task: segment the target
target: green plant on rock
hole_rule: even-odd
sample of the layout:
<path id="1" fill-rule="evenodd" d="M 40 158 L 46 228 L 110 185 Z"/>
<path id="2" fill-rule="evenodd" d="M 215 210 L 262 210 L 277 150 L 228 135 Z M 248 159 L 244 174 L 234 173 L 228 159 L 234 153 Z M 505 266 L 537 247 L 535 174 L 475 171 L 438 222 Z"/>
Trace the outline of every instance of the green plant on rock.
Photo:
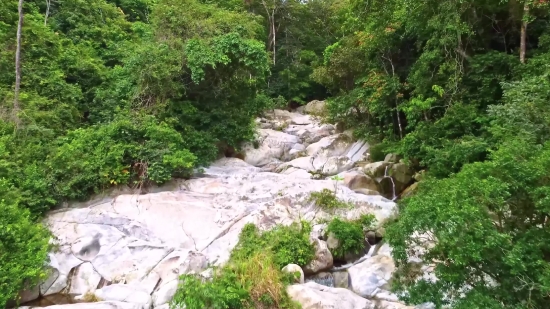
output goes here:
<path id="1" fill-rule="evenodd" d="M 311 225 L 307 222 L 303 221 L 299 224 L 295 223 L 289 226 L 278 226 L 271 230 L 261 233 L 255 225 L 251 224 L 247 224 L 243 229 L 240 236 L 240 240 L 232 253 L 232 258 L 236 260 L 243 260 L 248 258 L 258 251 L 269 250 L 273 256 L 273 262 L 280 268 L 290 264 L 295 264 L 303 266 L 309 263 L 314 257 L 314 250 L 309 240 L 309 235 L 311 231 Z"/>
<path id="2" fill-rule="evenodd" d="M 241 232 L 239 241 L 226 265 L 215 270 L 212 280 L 205 280 L 193 275 L 185 275 L 181 277 L 181 282 L 171 305 L 176 308 L 184 305 L 189 309 L 201 309 L 205 308 L 220 309 L 257 309 L 274 309 L 278 308 L 295 309 L 300 308 L 291 301 L 286 293 L 285 286 L 294 282 L 295 274 L 282 273 L 282 268 L 289 264 L 297 264 L 303 266 L 310 262 L 314 257 L 314 247 L 309 241 L 311 226 L 306 221 L 300 224 L 296 223 L 289 226 L 277 226 L 272 230 L 261 233 L 255 225 L 247 223 Z"/>
<path id="3" fill-rule="evenodd" d="M 333 255 L 337 257 L 343 257 L 348 253 L 356 254 L 365 249 L 365 231 L 371 229 L 374 225 L 375 219 L 374 215 L 362 215 L 359 219 L 351 221 L 343 220 L 339 218 L 335 218 L 328 224 L 327 233 L 332 234 L 338 241 L 338 247 L 332 250 Z"/>
<path id="4" fill-rule="evenodd" d="M 211 280 L 204 280 L 192 275 L 184 275 L 181 279 L 181 284 L 171 303 L 172 308 L 185 305 L 187 309 L 201 309 L 205 308 L 220 309 L 274 309 L 278 308 L 293 309 L 299 309 L 289 298 L 285 290 L 285 285 L 289 282 L 287 274 L 283 273 L 274 262 L 272 256 L 267 252 L 257 251 L 247 259 L 232 261 L 222 268 L 217 270 Z"/>
<path id="5" fill-rule="evenodd" d="M 343 176 L 335 175 L 330 178 L 330 179 L 334 181 L 334 192 L 337 193 L 338 189 L 338 182 L 344 180 Z"/>
<path id="6" fill-rule="evenodd" d="M 339 209 L 353 208 L 353 204 L 349 202 L 342 201 L 338 198 L 334 192 L 328 189 L 324 189 L 316 192 L 311 192 L 307 200 L 309 202 L 314 202 L 317 206 L 326 211 L 333 211 Z"/>

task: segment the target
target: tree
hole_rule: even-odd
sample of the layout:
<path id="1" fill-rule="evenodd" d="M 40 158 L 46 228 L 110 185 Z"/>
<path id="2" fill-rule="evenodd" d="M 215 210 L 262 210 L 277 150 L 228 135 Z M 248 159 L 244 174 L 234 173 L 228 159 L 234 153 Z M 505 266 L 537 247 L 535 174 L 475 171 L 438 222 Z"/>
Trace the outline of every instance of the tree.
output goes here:
<path id="1" fill-rule="evenodd" d="M 408 291 L 407 301 L 414 303 L 433 301 L 439 309 L 444 304 L 452 304 L 451 308 L 545 308 L 550 298 L 550 246 L 544 240 L 550 236 L 550 205 L 547 197 L 550 192 L 550 183 L 546 173 L 550 166 L 550 109 L 547 103 L 550 98 L 550 80 L 548 73 L 504 85 L 506 104 L 492 107 L 490 113 L 493 119 L 490 130 L 498 141 L 498 146 L 490 153 L 489 160 L 465 165 L 460 172 L 445 179 L 431 179 L 421 184 L 417 195 L 407 199 L 400 204 L 400 218 L 386 229 L 387 238 L 394 249 L 393 254 L 400 269 L 395 279 L 397 291 Z M 432 266 L 437 282 L 418 277 L 419 271 L 410 262 L 410 256 L 415 256 L 423 262 Z"/>
<path id="2" fill-rule="evenodd" d="M 0 307 L 4 307 L 8 301 L 16 300 L 19 292 L 24 288 L 30 288 L 40 280 L 44 278 L 45 273 L 44 264 L 49 248 L 49 233 L 45 227 L 32 221 L 28 210 L 20 207 L 16 201 L 12 199 L 6 199 L 6 195 L 2 193 L 13 190 L 4 180 L 0 180 L 0 193 L 5 198 L 0 201 L 0 210 L 3 214 L 0 217 L 0 262 L 2 266 L 0 269 Z"/>
<path id="3" fill-rule="evenodd" d="M 17 36 L 16 38 L 17 42 L 15 60 L 15 71 L 16 77 L 14 98 L 13 113 L 17 129 L 19 126 L 20 122 L 18 114 L 20 110 L 19 99 L 21 80 L 21 36 L 23 24 L 23 0 L 19 0 L 18 5 L 18 17 Z"/>

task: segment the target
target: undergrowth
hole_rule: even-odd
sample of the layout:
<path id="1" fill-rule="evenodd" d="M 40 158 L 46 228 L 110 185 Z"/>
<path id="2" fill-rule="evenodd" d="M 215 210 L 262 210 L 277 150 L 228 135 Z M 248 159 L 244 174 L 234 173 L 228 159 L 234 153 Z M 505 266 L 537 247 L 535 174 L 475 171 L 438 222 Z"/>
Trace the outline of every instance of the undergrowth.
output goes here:
<path id="1" fill-rule="evenodd" d="M 347 221 L 339 218 L 335 218 L 328 224 L 327 233 L 332 233 L 337 240 L 338 238 L 338 247 L 330 251 L 336 257 L 343 257 L 347 253 L 351 253 L 356 254 L 365 249 L 365 231 L 373 228 L 375 221 L 375 217 L 370 214 L 366 215 L 362 215 L 359 219 L 351 221 Z"/>
<path id="2" fill-rule="evenodd" d="M 311 192 L 309 197 L 307 201 L 309 202 L 313 202 L 319 207 L 324 210 L 329 212 L 334 210 L 339 209 L 353 208 L 353 204 L 349 202 L 343 201 L 339 199 L 334 192 L 328 189 L 324 189 L 316 192 Z"/>
<path id="3" fill-rule="evenodd" d="M 296 264 L 303 266 L 310 262 L 314 257 L 314 248 L 308 239 L 312 228 L 306 221 L 299 224 L 294 224 L 290 226 L 279 226 L 272 230 L 261 233 L 255 225 L 247 224 L 243 229 L 240 235 L 239 242 L 232 253 L 229 262 L 224 266 L 215 270 L 212 280 L 203 279 L 194 275 L 182 275 L 180 285 L 172 302 L 172 306 L 176 308 L 184 306 L 188 309 L 201 309 L 205 308 L 220 309 L 273 309 L 280 308 L 297 309 L 301 307 L 292 301 L 286 293 L 286 286 L 294 281 L 294 274 L 283 273 L 281 269 L 288 264 Z"/>

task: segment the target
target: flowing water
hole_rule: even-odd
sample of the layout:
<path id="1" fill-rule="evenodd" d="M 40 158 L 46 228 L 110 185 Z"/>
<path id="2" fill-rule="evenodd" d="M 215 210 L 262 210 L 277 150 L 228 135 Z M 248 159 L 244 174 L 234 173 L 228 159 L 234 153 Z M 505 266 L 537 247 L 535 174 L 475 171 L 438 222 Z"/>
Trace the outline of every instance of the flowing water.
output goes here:
<path id="1" fill-rule="evenodd" d="M 390 166 L 386 166 L 384 176 L 383 178 L 389 178 L 391 180 L 393 193 L 392 194 L 392 201 L 395 201 L 397 198 L 395 190 L 395 184 L 393 178 L 389 175 L 388 174 L 388 167 Z"/>

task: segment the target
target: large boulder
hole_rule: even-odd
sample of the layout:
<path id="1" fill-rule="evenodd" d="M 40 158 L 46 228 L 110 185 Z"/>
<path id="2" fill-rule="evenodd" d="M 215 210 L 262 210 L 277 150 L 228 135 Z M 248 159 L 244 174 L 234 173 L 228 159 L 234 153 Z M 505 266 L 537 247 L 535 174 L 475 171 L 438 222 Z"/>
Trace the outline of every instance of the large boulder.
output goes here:
<path id="1" fill-rule="evenodd" d="M 340 156 L 336 157 L 329 157 L 323 166 L 321 173 L 324 176 L 332 176 L 348 170 L 353 167 L 353 163 L 348 157 L 344 156 Z"/>
<path id="2" fill-rule="evenodd" d="M 87 262 L 77 267 L 75 272 L 70 281 L 70 287 L 68 293 L 74 295 L 84 295 L 95 292 L 95 291 L 101 280 L 102 276 L 95 271 L 91 263 Z"/>
<path id="3" fill-rule="evenodd" d="M 399 192 L 403 191 L 406 187 L 406 186 L 410 184 L 413 179 L 414 174 L 413 170 L 409 168 L 406 164 L 402 163 L 396 163 L 391 166 L 390 175 L 394 180 L 396 184 L 397 190 Z"/>
<path id="4" fill-rule="evenodd" d="M 313 260 L 303 268 L 305 274 L 308 275 L 314 274 L 324 270 L 330 269 L 333 265 L 333 257 L 325 241 L 316 238 L 312 238 L 309 240 L 313 243 L 315 250 L 315 256 Z"/>
<path id="5" fill-rule="evenodd" d="M 352 190 L 357 192 L 358 189 L 365 189 L 375 191 L 380 191 L 380 189 L 377 181 L 359 171 L 352 171 L 348 172 L 342 173 L 344 185 Z"/>
<path id="6" fill-rule="evenodd" d="M 263 166 L 278 160 L 286 160 L 290 156 L 289 152 L 295 145 L 301 143 L 298 137 L 293 135 L 271 129 L 260 129 L 258 132 L 258 136 L 256 142 L 247 144 L 242 148 L 245 155 L 244 161 L 254 166 Z"/>
<path id="7" fill-rule="evenodd" d="M 314 100 L 305 105 L 303 109 L 305 113 L 315 115 L 321 116 L 325 114 L 326 112 L 326 105 L 325 101 L 322 101 Z"/>
<path id="8" fill-rule="evenodd" d="M 290 297 L 301 305 L 302 309 L 375 309 L 374 303 L 353 293 L 347 289 L 339 288 L 332 288 L 312 282 L 306 282 L 308 283 L 297 285 L 292 285 L 287 287 L 287 292 Z"/>
<path id="9" fill-rule="evenodd" d="M 378 162 L 371 163 L 364 166 L 363 165 L 362 171 L 367 175 L 373 178 L 374 179 L 378 179 L 387 175 L 389 175 L 388 170 L 391 165 L 391 164 L 387 162 L 380 161 Z"/>
<path id="10" fill-rule="evenodd" d="M 348 135 L 344 134 L 337 134 L 322 138 L 322 139 L 317 142 L 310 145 L 306 148 L 306 152 L 309 156 L 329 158 L 329 157 L 340 156 L 346 155 L 349 148 L 353 143 L 351 139 Z"/>
<path id="11" fill-rule="evenodd" d="M 355 293 L 363 297 L 372 298 L 384 290 L 389 290 L 388 283 L 390 281 L 395 270 L 395 265 L 391 256 L 386 254 L 378 254 L 368 258 L 362 262 L 355 265 L 349 268 L 348 271 L 352 288 Z"/>

